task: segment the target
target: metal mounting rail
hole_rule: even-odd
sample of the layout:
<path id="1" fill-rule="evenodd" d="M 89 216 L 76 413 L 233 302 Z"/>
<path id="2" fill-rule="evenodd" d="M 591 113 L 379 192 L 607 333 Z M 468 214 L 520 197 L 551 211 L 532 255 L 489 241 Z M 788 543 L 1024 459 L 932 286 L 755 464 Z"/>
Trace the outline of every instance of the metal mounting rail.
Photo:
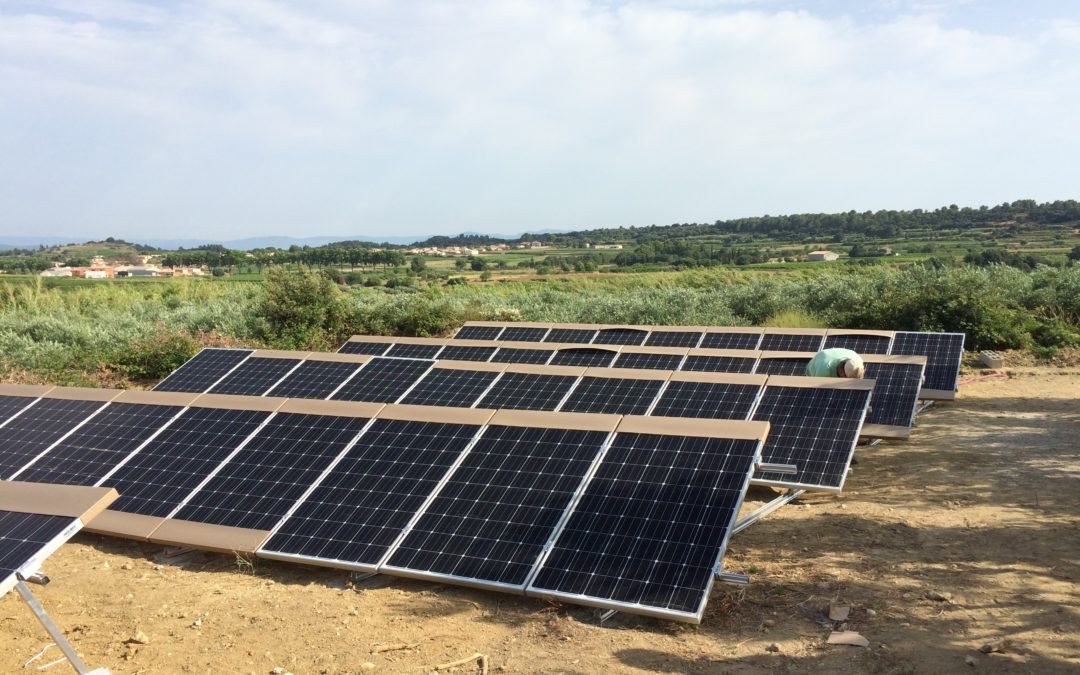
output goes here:
<path id="1" fill-rule="evenodd" d="M 27 577 L 18 574 L 15 587 L 38 620 L 49 634 L 56 645 L 63 653 L 69 663 L 79 675 L 109 675 L 109 670 L 102 668 L 91 670 L 79 656 L 74 648 L 66 638 L 63 633 L 53 622 L 43 607 L 27 586 L 27 582 L 36 583 L 43 585 L 48 584 L 49 578 L 38 573 Z"/>
<path id="2" fill-rule="evenodd" d="M 767 515 L 777 510 L 781 507 L 793 501 L 803 494 L 805 490 L 792 490 L 773 499 L 746 516 L 736 521 L 731 533 L 734 534 L 740 532 Z"/>

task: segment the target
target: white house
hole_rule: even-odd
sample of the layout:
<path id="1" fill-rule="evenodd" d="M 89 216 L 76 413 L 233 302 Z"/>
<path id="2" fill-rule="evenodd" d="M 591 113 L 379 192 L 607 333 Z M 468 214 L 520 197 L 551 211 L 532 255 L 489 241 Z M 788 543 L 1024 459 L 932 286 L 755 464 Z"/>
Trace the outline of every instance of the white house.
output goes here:
<path id="1" fill-rule="evenodd" d="M 837 253 L 825 250 L 821 250 L 819 251 L 812 251 L 807 256 L 807 261 L 815 262 L 816 261 L 833 261 L 837 260 L 839 256 Z"/>

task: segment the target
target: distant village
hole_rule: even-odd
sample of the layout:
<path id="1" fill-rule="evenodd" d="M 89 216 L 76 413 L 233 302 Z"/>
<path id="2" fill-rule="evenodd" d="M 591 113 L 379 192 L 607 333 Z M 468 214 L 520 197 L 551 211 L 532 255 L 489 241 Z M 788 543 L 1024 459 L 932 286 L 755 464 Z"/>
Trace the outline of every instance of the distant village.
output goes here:
<path id="1" fill-rule="evenodd" d="M 54 267 L 40 272 L 42 277 L 69 277 L 91 279 L 105 279 L 137 277 L 203 276 L 207 272 L 200 266 L 190 266 L 165 267 L 154 263 L 155 259 L 162 256 L 146 255 L 135 256 L 140 260 L 139 265 L 112 263 L 100 256 L 92 258 L 89 266 L 66 266 L 61 263 L 55 263 Z"/>

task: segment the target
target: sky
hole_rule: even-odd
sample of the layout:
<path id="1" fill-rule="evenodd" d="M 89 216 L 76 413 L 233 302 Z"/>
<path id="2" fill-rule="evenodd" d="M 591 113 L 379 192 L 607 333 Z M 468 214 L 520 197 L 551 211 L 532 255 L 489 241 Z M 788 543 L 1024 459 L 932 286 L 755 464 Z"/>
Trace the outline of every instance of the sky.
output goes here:
<path id="1" fill-rule="evenodd" d="M 638 0 L 308 0 L 302 3 L 249 0 L 144 3 L 133 0 L 0 0 L 0 236 L 236 239 L 255 236 L 422 236 L 470 231 L 498 233 L 695 222 L 768 214 L 993 204 L 1024 198 L 1045 201 L 1080 197 L 1080 7 L 1074 0 Z"/>

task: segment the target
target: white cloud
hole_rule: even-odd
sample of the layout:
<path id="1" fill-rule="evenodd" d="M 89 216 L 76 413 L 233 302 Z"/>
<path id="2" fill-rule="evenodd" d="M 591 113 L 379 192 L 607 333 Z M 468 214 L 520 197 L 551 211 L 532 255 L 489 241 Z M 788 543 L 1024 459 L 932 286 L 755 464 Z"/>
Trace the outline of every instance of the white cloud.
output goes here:
<path id="1" fill-rule="evenodd" d="M 0 13 L 0 147 L 10 159 L 0 171 L 0 234 L 34 225 L 65 234 L 73 225 L 101 235 L 102 228 L 191 226 L 200 235 L 296 230 L 377 235 L 378 226 L 411 232 L 633 224 L 711 219 L 749 213 L 992 202 L 1023 196 L 1067 197 L 1062 165 L 1038 156 L 1049 143 L 1074 154 L 1080 144 L 1070 113 L 1080 100 L 1076 84 L 1077 24 L 1072 18 L 1053 22 L 1033 38 L 944 27 L 935 8 L 905 6 L 884 21 L 783 10 L 771 2 L 521 0 L 316 2 L 302 7 L 268 0 L 212 1 L 164 9 L 132 2 L 62 2 L 46 10 Z M 51 200 L 60 178 L 69 199 Z M 1018 169 L 1016 157 L 1039 164 Z"/>

